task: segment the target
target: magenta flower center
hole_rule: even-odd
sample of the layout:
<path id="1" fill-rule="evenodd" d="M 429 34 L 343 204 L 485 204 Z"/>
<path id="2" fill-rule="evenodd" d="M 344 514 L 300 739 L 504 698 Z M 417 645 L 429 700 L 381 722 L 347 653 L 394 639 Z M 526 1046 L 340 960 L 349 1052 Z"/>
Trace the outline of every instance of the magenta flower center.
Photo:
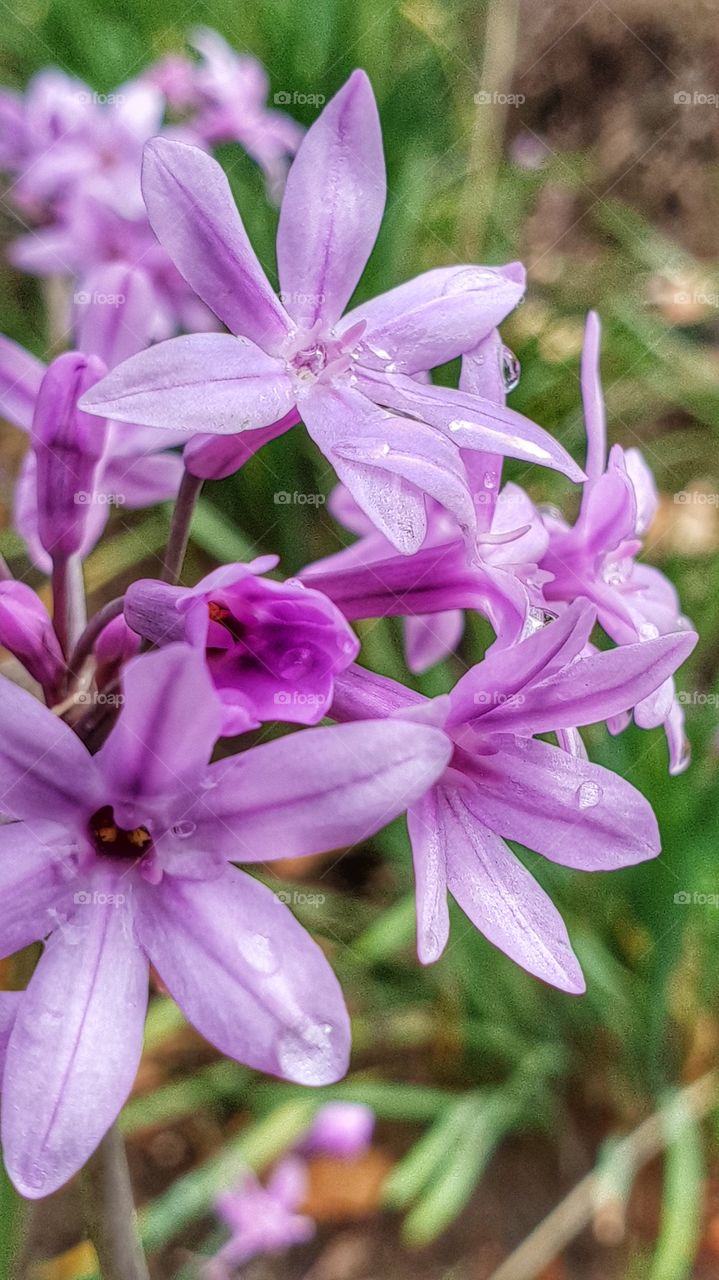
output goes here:
<path id="1" fill-rule="evenodd" d="M 149 831 L 142 825 L 130 830 L 122 829 L 115 821 L 112 805 L 105 805 L 92 816 L 89 823 L 90 832 L 96 852 L 101 856 L 122 859 L 136 860 L 142 857 L 149 851 L 152 841 Z"/>

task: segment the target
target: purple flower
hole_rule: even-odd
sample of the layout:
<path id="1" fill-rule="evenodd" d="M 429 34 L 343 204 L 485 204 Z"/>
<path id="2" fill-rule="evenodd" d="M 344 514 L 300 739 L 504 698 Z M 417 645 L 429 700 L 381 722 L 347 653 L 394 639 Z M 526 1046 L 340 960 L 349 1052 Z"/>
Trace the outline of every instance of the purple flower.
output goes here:
<path id="1" fill-rule="evenodd" d="M 600 322 L 594 312 L 587 319 L 581 381 L 587 439 L 587 476 L 578 517 L 573 527 L 554 514 L 544 519 L 551 538 L 541 565 L 552 576 L 545 586 L 545 596 L 551 607 L 584 596 L 595 605 L 599 623 L 617 645 L 631 644 L 689 627 L 673 585 L 657 568 L 638 562 L 645 535 L 656 512 L 657 496 L 653 478 L 639 451 L 613 446 L 607 459 L 605 412 L 599 370 Z M 658 689 L 635 703 L 633 710 L 636 723 L 643 728 L 665 727 L 669 746 L 671 774 L 683 772 L 690 760 L 684 732 L 684 712 L 674 693 L 674 681 L 669 679 Z M 628 717 L 622 717 L 612 728 L 623 727 Z"/>
<path id="2" fill-rule="evenodd" d="M 341 720 L 371 716 L 407 717 L 412 723 L 441 725 L 451 740 L 454 752 L 446 772 L 409 811 L 408 823 L 415 865 L 419 956 L 424 964 L 438 959 L 445 947 L 449 933 L 448 890 L 484 936 L 531 973 L 567 991 L 582 992 L 584 983 L 561 917 L 538 884 L 504 842 L 513 839 L 557 863 L 587 871 L 610 870 L 651 858 L 659 852 L 659 834 L 651 807 L 641 794 L 619 776 L 577 755 L 535 739 L 535 734 L 564 732 L 617 715 L 662 685 L 697 642 L 694 633 L 681 632 L 587 657 L 580 657 L 594 621 L 593 607 L 579 600 L 557 619 L 516 646 L 495 651 L 460 680 L 450 695 L 430 702 L 393 681 L 353 668 L 337 679 L 332 715 Z"/>
<path id="3" fill-rule="evenodd" d="M 210 145 L 237 141 L 264 172 L 270 196 L 279 200 L 285 180 L 290 159 L 298 149 L 304 131 L 289 115 L 266 107 L 269 85 L 267 73 L 259 61 L 253 57 L 236 53 L 216 31 L 200 25 L 191 32 L 191 43 L 201 56 L 201 64 L 193 69 L 194 102 L 193 129 Z"/>
<path id="4" fill-rule="evenodd" d="M 280 583 L 258 576 L 277 565 L 277 557 L 267 556 L 246 564 L 223 565 L 192 588 L 172 587 L 152 579 L 132 583 L 125 597 L 125 617 L 134 631 L 156 644 L 185 639 L 201 651 L 223 708 L 222 734 L 237 734 L 271 720 L 316 725 L 330 709 L 334 677 L 358 656 L 359 643 L 339 610 L 324 595 L 297 582 Z"/>
<path id="5" fill-rule="evenodd" d="M 41 938 L 45 949 L 20 1003 L 7 1047 L 2 1087 L 2 1144 L 6 1167 L 19 1192 L 33 1199 L 50 1193 L 81 1167 L 112 1122 L 132 1086 L 141 1052 L 149 962 L 197 1029 L 223 1053 L 257 1068 L 309 1085 L 335 1081 L 347 1067 L 349 1024 L 339 986 L 323 954 L 272 891 L 229 864 L 328 850 L 358 841 L 383 826 L 422 794 L 448 763 L 449 743 L 437 729 L 391 721 L 304 730 L 300 751 L 294 734 L 208 766 L 222 716 L 204 661 L 189 645 L 176 644 L 132 661 L 125 670 L 122 712 L 103 748 L 93 757 L 72 730 L 25 691 L 1 681 L 0 811 L 15 821 L 0 826 L 0 955 L 8 955 Z"/>
<path id="6" fill-rule="evenodd" d="M 475 531 L 476 515 L 461 450 L 508 455 L 556 468 L 577 479 L 582 475 L 563 448 L 529 420 L 480 396 L 422 383 L 413 376 L 476 347 L 517 303 L 523 293 L 523 271 L 517 264 L 496 268 L 459 266 L 436 269 L 342 316 L 375 241 L 385 204 L 385 174 L 379 120 L 370 84 L 363 72 L 355 72 L 307 132 L 290 170 L 280 215 L 277 246 L 281 294 L 278 300 L 252 250 L 221 168 L 198 149 L 158 139 L 147 145 L 143 169 L 143 189 L 150 219 L 159 239 L 193 288 L 232 332 L 228 334 L 199 334 L 173 339 L 129 360 L 83 398 L 84 409 L 115 419 L 228 435 L 271 428 L 283 418 L 289 427 L 298 414 L 359 505 L 399 551 L 408 554 L 420 548 L 426 532 L 425 493 L 440 502 L 470 535 Z"/>
<path id="7" fill-rule="evenodd" d="M 329 1102 L 319 1109 L 308 1132 L 299 1144 L 299 1150 L 308 1155 L 319 1154 L 345 1159 L 352 1159 L 362 1154 L 370 1146 L 375 1124 L 375 1116 L 372 1108 L 363 1104 L 347 1102 Z"/>
<path id="8" fill-rule="evenodd" d="M 22 582 L 11 580 L 0 582 L 0 644 L 9 650 L 25 667 L 31 676 L 41 685 L 48 703 L 52 704 L 58 699 L 65 671 L 64 659 L 57 636 L 46 608 L 33 590 Z"/>
<path id="9" fill-rule="evenodd" d="M 216 1212 L 231 1232 L 231 1237 L 202 1271 L 206 1280 L 225 1280 L 235 1273 L 235 1269 L 256 1256 L 283 1250 L 311 1239 L 316 1226 L 310 1217 L 300 1214 L 299 1210 L 307 1194 L 307 1168 L 302 1160 L 289 1156 L 277 1164 L 265 1187 L 248 1171 L 239 1187 L 218 1196 L 215 1203 Z"/>
<path id="10" fill-rule="evenodd" d="M 420 674 L 455 650 L 464 629 L 463 609 L 472 608 L 489 618 L 501 646 L 512 645 L 546 621 L 542 585 L 547 576 L 536 567 L 546 550 L 549 537 L 530 498 L 517 486 L 509 484 L 493 499 L 492 526 L 486 533 L 477 533 L 474 557 L 468 557 L 466 545 L 455 522 L 435 503 L 428 510 L 428 532 L 423 548 L 411 557 L 399 556 L 385 537 L 373 527 L 345 489 L 339 488 L 330 496 L 330 510 L 338 520 L 361 537 L 354 545 L 304 568 L 300 578 L 328 595 L 350 619 L 398 615 L 404 618 L 405 651 L 410 671 Z"/>
<path id="11" fill-rule="evenodd" d="M 80 351 L 59 356 L 48 367 L 11 340 L 0 336 L 0 414 L 21 429 L 31 432 L 32 447 L 25 460 L 15 493 L 15 522 L 37 566 L 47 571 L 51 562 L 48 553 L 72 546 L 84 556 L 98 542 L 113 506 L 143 507 L 175 496 L 182 473 L 182 459 L 166 450 L 178 437 L 141 426 L 104 427 L 76 408 L 80 387 L 152 340 L 153 304 L 149 282 L 143 272 L 116 263 L 93 273 L 76 299 L 74 335 Z"/>

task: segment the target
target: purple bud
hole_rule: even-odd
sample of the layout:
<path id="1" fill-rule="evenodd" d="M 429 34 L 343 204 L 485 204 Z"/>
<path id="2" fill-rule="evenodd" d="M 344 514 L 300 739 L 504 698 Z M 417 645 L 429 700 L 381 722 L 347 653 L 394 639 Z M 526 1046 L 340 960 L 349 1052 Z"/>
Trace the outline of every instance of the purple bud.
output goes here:
<path id="1" fill-rule="evenodd" d="M 33 678 L 40 683 L 49 700 L 53 700 L 59 689 L 64 669 L 64 662 L 59 643 L 47 610 L 33 590 L 23 583 L 16 581 L 0 582 L 0 644 L 10 651 L 24 666 Z"/>
<path id="2" fill-rule="evenodd" d="M 348 1159 L 361 1155 L 370 1145 L 375 1123 L 374 1111 L 367 1105 L 355 1103 L 333 1102 L 325 1105 L 318 1111 L 309 1131 L 301 1144 L 301 1150 L 308 1154 L 322 1154 Z"/>
<path id="3" fill-rule="evenodd" d="M 32 428 L 32 442 L 37 462 L 38 529 L 42 545 L 55 558 L 68 557 L 81 549 L 89 524 L 93 522 L 96 476 L 107 442 L 107 424 L 77 409 L 77 400 L 105 374 L 105 364 L 97 357 L 69 351 L 52 362 L 42 380 L 35 407 Z"/>
<path id="4" fill-rule="evenodd" d="M 125 664 L 139 653 L 141 642 L 140 636 L 131 629 L 122 614 L 112 620 L 101 632 L 95 644 L 94 651 L 97 665 L 94 679 L 101 690 L 116 677 Z"/>

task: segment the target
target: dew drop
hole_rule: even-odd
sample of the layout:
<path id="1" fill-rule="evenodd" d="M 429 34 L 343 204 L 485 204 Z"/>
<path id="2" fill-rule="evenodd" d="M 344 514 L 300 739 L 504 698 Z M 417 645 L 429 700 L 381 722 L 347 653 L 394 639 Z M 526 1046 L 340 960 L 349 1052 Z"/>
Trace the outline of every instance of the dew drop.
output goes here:
<path id="1" fill-rule="evenodd" d="M 596 807 L 600 802 L 603 796 L 603 790 L 600 785 L 593 781 L 584 781 L 577 789 L 575 796 L 579 809 L 584 810 Z"/>
<path id="2" fill-rule="evenodd" d="M 265 934 L 243 935 L 238 940 L 238 946 L 242 956 L 248 965 L 257 971 L 268 976 L 276 972 L 279 966 L 279 960 L 271 940 Z"/>
<path id="3" fill-rule="evenodd" d="M 659 631 L 656 625 L 649 623 L 644 623 L 639 626 L 638 632 L 641 640 L 643 641 L 655 639 L 659 636 Z"/>
<path id="4" fill-rule="evenodd" d="M 483 480 L 483 487 L 487 490 L 491 491 L 496 489 L 498 485 L 498 476 L 496 472 L 489 471 L 484 473 Z"/>
<path id="5" fill-rule="evenodd" d="M 515 354 L 507 346 L 503 346 L 501 352 L 501 375 L 504 388 L 507 393 L 511 392 L 518 386 L 521 375 L 521 366 L 519 361 Z"/>
<path id="6" fill-rule="evenodd" d="M 191 821 L 181 821 L 173 826 L 171 829 L 172 834 L 179 839 L 186 839 L 193 835 L 196 829 L 196 824 Z"/>
<path id="7" fill-rule="evenodd" d="M 307 646 L 291 648 L 283 657 L 278 666 L 278 673 L 282 679 L 297 679 L 309 673 L 313 664 L 313 650 Z"/>
<path id="8" fill-rule="evenodd" d="M 329 1024 L 314 1023 L 307 1019 L 297 1027 L 286 1031 L 280 1037 L 277 1044 L 278 1062 L 283 1074 L 299 1083 L 312 1084 L 319 1084 L 328 1080 L 334 1065 L 334 1055 L 332 1043 L 333 1027 Z"/>

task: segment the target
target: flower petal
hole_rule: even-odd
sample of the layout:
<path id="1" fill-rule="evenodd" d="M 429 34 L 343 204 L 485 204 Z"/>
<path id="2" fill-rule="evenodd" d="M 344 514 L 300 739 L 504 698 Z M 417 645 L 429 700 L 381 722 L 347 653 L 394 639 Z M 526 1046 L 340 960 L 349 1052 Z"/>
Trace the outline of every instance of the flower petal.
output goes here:
<path id="1" fill-rule="evenodd" d="M 277 254 L 282 300 L 299 326 L 311 327 L 320 316 L 326 324 L 333 324 L 340 317 L 360 277 L 379 231 L 386 198 L 386 180 L 379 115 L 369 79 L 363 71 L 357 70 L 330 101 L 304 137 L 288 175 L 278 226 Z"/>
<path id="2" fill-rule="evenodd" d="M 123 679 L 124 704 L 119 718 L 106 742 L 95 758 L 119 804 L 114 805 L 116 816 L 121 826 L 130 827 L 142 822 L 142 801 L 165 797 L 194 795 L 199 778 L 207 764 L 220 731 L 220 707 L 202 655 L 186 644 L 176 643 L 132 660 L 125 669 Z"/>
<path id="3" fill-rule="evenodd" d="M 464 615 L 462 610 L 452 609 L 442 611 L 432 615 L 418 615 L 406 617 L 404 621 L 404 642 L 407 665 L 410 671 L 416 675 L 423 673 L 453 653 L 460 641 L 464 630 Z"/>
<path id="4" fill-rule="evenodd" d="M 348 326 L 364 319 L 368 326 L 360 341 L 358 359 L 362 363 L 381 370 L 390 363 L 396 371 L 410 375 L 437 367 L 472 349 L 494 329 L 520 301 L 525 288 L 525 273 L 518 263 L 498 268 L 464 265 L 434 269 L 359 306 L 345 317 Z"/>
<path id="5" fill-rule="evenodd" d="M 427 523 L 424 496 L 415 486 L 398 475 L 362 461 L 350 461 L 335 451 L 335 445 L 343 443 L 359 434 L 379 433 L 389 420 L 388 415 L 375 408 L 369 400 L 349 387 L 330 387 L 319 384 L 303 395 L 299 407 L 308 432 L 327 458 L 355 500 L 380 532 L 404 555 L 411 555 L 419 549 L 426 535 Z"/>
<path id="6" fill-rule="evenodd" d="M 558 863 L 585 871 L 612 870 L 654 857 L 661 849 L 656 819 L 647 799 L 619 775 L 540 741 L 506 738 L 496 740 L 501 744 L 496 754 L 476 757 L 472 772 L 480 791 L 482 819 L 499 835 L 519 842 Z"/>
<path id="7" fill-rule="evenodd" d="M 0 417 L 20 428 L 29 431 L 32 424 L 35 402 L 46 370 L 44 365 L 17 343 L 0 335 Z"/>
<path id="8" fill-rule="evenodd" d="M 684 661 L 697 642 L 696 633 L 684 631 L 591 655 L 573 662 L 512 697 L 491 706 L 482 719 L 482 732 L 507 732 L 530 735 L 600 722 L 629 709 L 662 685 Z"/>
<path id="9" fill-rule="evenodd" d="M 351 1030 L 340 987 L 322 952 L 277 896 L 250 876 L 229 867 L 219 879 L 195 882 L 167 876 L 159 890 L 145 887 L 138 927 L 144 944 L 164 983 L 192 1024 L 223 1053 L 254 1068 L 310 1085 L 328 1084 L 346 1073 Z"/>
<path id="10" fill-rule="evenodd" d="M 248 341 L 225 334 L 204 333 L 181 336 L 158 344 L 130 358 L 97 383 L 81 401 L 84 411 L 118 420 L 177 431 L 233 434 L 250 429 L 267 426 L 288 413 L 293 404 L 292 385 L 279 363 Z"/>
<path id="11" fill-rule="evenodd" d="M 433 963 L 442 955 L 448 941 L 450 924 L 447 897 L 447 873 L 446 850 L 441 824 L 441 789 L 435 786 L 409 809 L 407 817 L 408 830 L 412 849 L 415 880 L 417 927 L 417 944 L 418 958 L 422 964 Z"/>
<path id="12" fill-rule="evenodd" d="M 148 963 L 134 940 L 128 904 L 112 894 L 116 879 L 97 880 L 114 900 L 100 904 L 99 900 L 79 905 L 71 922 L 53 934 L 23 997 L 8 1046 L 3 1086 L 2 1131 L 3 1153 L 8 1173 L 19 1192 L 32 1200 L 52 1193 L 82 1167 L 118 1114 L 134 1081 L 141 1054 L 147 996 Z"/>
<path id="13" fill-rule="evenodd" d="M 70 727 L 53 714 L 29 693 L 5 678 L 0 678 L 0 720 L 4 728 L 0 739 L 0 814 L 29 819 L 40 818 L 69 823 L 74 829 L 78 824 L 78 813 L 93 813 L 92 804 L 102 796 L 101 776 L 90 753 Z"/>
<path id="14" fill-rule="evenodd" d="M 145 148 L 142 175 L 143 194 L 153 230 L 190 286 L 234 334 L 247 336 L 268 352 L 277 351 L 289 332 L 289 321 L 252 248 L 237 209 L 226 176 L 218 162 L 197 147 L 155 137 Z"/>
<path id="15" fill-rule="evenodd" d="M 82 288 L 75 293 L 74 328 L 77 348 L 85 353 L 99 356 L 109 369 L 148 346 L 155 336 L 155 312 L 153 288 L 150 279 L 142 269 L 130 266 L 123 261 L 103 264 L 82 280 Z"/>
<path id="16" fill-rule="evenodd" d="M 23 822 L 0 825 L 0 899 L 3 905 L 0 920 L 0 956 L 8 956 L 49 934 L 56 923 L 56 911 L 71 901 L 69 886 L 73 874 L 75 845 L 71 836 L 56 823 L 35 819 L 30 824 Z"/>
<path id="17" fill-rule="evenodd" d="M 0 994 L 0 1079 L 4 1070 L 7 1047 L 23 993 L 19 991 L 2 992 Z"/>
<path id="18" fill-rule="evenodd" d="M 548 896 L 504 843 L 477 816 L 483 812 L 483 800 L 479 793 L 441 788 L 439 800 L 439 837 L 444 845 L 449 889 L 460 906 L 486 938 L 527 971 L 564 991 L 579 995 L 585 988 L 580 967 L 572 950 L 564 923 Z"/>
<path id="19" fill-rule="evenodd" d="M 198 843 L 205 837 L 235 861 L 254 861 L 297 856 L 340 848 L 366 839 L 415 802 L 442 773 L 451 756 L 451 743 L 441 729 L 382 720 L 303 730 L 300 738 L 290 735 L 211 766 L 209 777 L 217 786 L 206 790 L 189 816 L 196 821 Z"/>
<path id="20" fill-rule="evenodd" d="M 583 480 L 583 473 L 564 448 L 545 431 L 527 418 L 513 410 L 461 391 L 422 383 L 400 374 L 383 375 L 366 371 L 358 379 L 358 389 L 376 403 L 394 411 L 422 421 L 448 434 L 458 447 L 511 457 L 555 469 L 576 481 Z"/>

